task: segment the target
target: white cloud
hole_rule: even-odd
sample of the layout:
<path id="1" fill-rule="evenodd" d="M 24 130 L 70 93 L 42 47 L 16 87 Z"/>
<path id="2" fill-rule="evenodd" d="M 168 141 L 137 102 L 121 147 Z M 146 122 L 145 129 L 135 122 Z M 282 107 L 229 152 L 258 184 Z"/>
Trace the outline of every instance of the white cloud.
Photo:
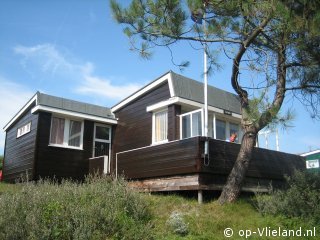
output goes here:
<path id="1" fill-rule="evenodd" d="M 69 61 L 62 53 L 58 51 L 54 45 L 50 44 L 41 44 L 34 46 L 30 47 L 22 46 L 21 45 L 17 46 L 13 49 L 15 53 L 23 56 L 21 63 L 24 68 L 32 75 L 35 75 L 32 73 L 34 66 L 36 70 L 46 74 L 50 74 L 54 77 L 57 72 L 58 74 L 61 72 L 64 74 L 76 72 L 82 67 Z"/>
<path id="2" fill-rule="evenodd" d="M 55 45 L 49 44 L 42 44 L 30 47 L 22 46 L 17 46 L 13 49 L 15 53 L 23 56 L 21 63 L 27 72 L 33 77 L 39 69 L 46 79 L 50 76 L 55 77 L 54 81 L 58 81 L 62 79 L 69 81 L 75 80 L 74 83 L 79 85 L 71 87 L 78 93 L 85 95 L 92 96 L 92 94 L 101 98 L 119 100 L 130 95 L 132 93 L 141 87 L 140 85 L 131 83 L 119 85 L 114 83 L 115 82 L 114 78 L 108 78 L 97 76 L 94 72 L 95 67 L 93 63 L 89 62 L 82 62 L 61 51 L 58 50 Z"/>
<path id="3" fill-rule="evenodd" d="M 0 124 L 1 128 L 0 135 L 0 155 L 1 155 L 4 147 L 5 139 L 5 133 L 2 129 L 10 120 L 24 105 L 32 96 L 34 92 L 18 84 L 12 82 L 0 76 L 0 86 L 1 84 L 0 93 L 1 98 L 0 105 L 1 112 L 0 119 Z"/>
<path id="4" fill-rule="evenodd" d="M 76 88 L 76 92 L 87 95 L 97 95 L 101 97 L 106 98 L 118 100 L 122 99 L 128 96 L 132 93 L 139 89 L 141 86 L 137 84 L 115 85 L 111 80 L 95 76 L 93 75 L 94 70 L 94 66 L 91 64 L 87 64 L 83 69 L 83 78 L 84 80 L 78 88 Z"/>

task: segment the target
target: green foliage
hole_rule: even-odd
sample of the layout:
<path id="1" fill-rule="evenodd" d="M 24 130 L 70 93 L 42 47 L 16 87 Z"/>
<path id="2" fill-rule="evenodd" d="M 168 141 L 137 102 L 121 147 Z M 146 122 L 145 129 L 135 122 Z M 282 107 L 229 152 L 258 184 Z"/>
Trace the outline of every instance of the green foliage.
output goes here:
<path id="1" fill-rule="evenodd" d="M 59 184 L 48 181 L 41 181 L 37 183 L 29 183 L 23 184 L 21 191 L 11 192 L 4 193 L 0 195 L 0 239 L 110 239 L 151 239 L 152 234 L 150 221 L 151 217 L 146 204 L 139 194 L 133 192 L 126 187 L 126 183 L 122 180 L 113 180 L 109 178 L 90 178 L 84 184 L 79 184 L 68 181 Z"/>
<path id="2" fill-rule="evenodd" d="M 188 233 L 188 225 L 185 221 L 182 213 L 181 213 L 177 211 L 173 211 L 166 223 L 171 231 L 176 234 L 183 236 L 187 235 Z"/>
<path id="3" fill-rule="evenodd" d="M 187 41 L 195 49 L 207 49 L 209 64 L 208 72 L 219 69 L 218 55 L 223 54 L 233 61 L 241 49 L 241 45 L 246 45 L 243 55 L 238 61 L 240 67 L 231 73 L 240 84 L 239 74 L 253 74 L 252 81 L 241 80 L 241 85 L 237 85 L 248 91 L 250 96 L 254 96 L 253 92 L 262 89 L 270 89 L 275 93 L 273 98 L 269 98 L 269 94 L 265 94 L 265 99 L 270 99 L 269 104 L 279 105 L 274 108 L 266 109 L 260 129 L 266 126 L 277 114 L 283 101 L 273 101 L 276 97 L 281 98 L 280 94 L 274 91 L 279 84 L 280 73 L 285 73 L 286 90 L 282 94 L 294 91 L 294 96 L 304 103 L 314 117 L 320 117 L 320 60 L 320 49 L 319 45 L 320 37 L 320 4 L 318 0 L 303 1 L 289 0 L 282 1 L 276 0 L 233 0 L 227 1 L 213 0 L 209 1 L 197 0 L 178 1 L 154 0 L 134 0 L 125 8 L 121 6 L 120 1 L 111 0 L 110 4 L 115 20 L 119 23 L 125 25 L 124 32 L 129 37 L 132 49 L 138 51 L 142 57 L 149 59 L 152 54 L 152 49 L 163 45 L 171 51 L 170 47 L 180 41 Z M 267 23 L 261 32 L 251 40 L 250 35 L 260 28 L 260 24 L 268 19 Z M 278 55 L 285 48 L 284 61 L 278 61 Z M 197 24 L 190 19 L 192 15 L 206 24 Z M 182 63 L 177 65 L 181 68 L 188 66 Z M 214 53 L 209 49 L 216 49 Z M 232 83 L 234 89 L 236 84 Z"/>
<path id="4" fill-rule="evenodd" d="M 250 229 L 256 232 L 258 227 L 263 228 L 277 229 L 281 227 L 287 229 L 309 228 L 313 225 L 297 218 L 288 218 L 281 216 L 261 215 L 252 205 L 249 199 L 240 199 L 237 203 L 229 204 L 222 206 L 215 200 L 199 205 L 195 198 L 187 198 L 171 194 L 165 195 L 151 194 L 153 195 L 135 194 L 124 188 L 125 184 L 121 179 L 119 183 L 105 179 L 97 185 L 79 185 L 68 182 L 61 185 L 46 182 L 42 184 L 25 186 L 24 184 L 0 184 L 0 211 L 1 215 L 0 222 L 0 239 L 140 239 L 171 239 L 220 240 L 225 238 L 223 232 L 225 228 L 232 228 L 235 234 L 241 229 Z M 179 217 L 178 226 L 186 225 L 188 230 L 187 234 L 182 236 L 168 229 L 168 223 L 174 214 Z M 254 236 L 249 239 L 262 239 Z M 108 224 L 104 224 L 106 219 L 109 219 Z M 60 218 L 63 224 L 57 223 Z M 233 239 L 239 239 L 235 235 Z M 133 199 L 127 195 L 132 195 Z"/>
<path id="5" fill-rule="evenodd" d="M 263 214 L 282 215 L 289 217 L 295 217 L 302 218 L 307 222 L 311 221 L 319 225 L 320 223 L 320 191 L 319 193 L 320 185 L 320 174 L 312 172 L 297 172 L 293 176 L 287 178 L 288 185 L 288 189 L 280 191 L 280 190 L 272 192 L 271 195 L 256 195 L 256 201 L 258 210 Z"/>

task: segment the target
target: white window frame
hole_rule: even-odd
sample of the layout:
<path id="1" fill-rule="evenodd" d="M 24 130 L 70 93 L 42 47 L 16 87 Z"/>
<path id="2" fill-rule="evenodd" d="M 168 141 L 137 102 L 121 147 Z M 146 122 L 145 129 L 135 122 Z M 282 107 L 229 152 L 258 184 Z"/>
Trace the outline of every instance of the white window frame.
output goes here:
<path id="1" fill-rule="evenodd" d="M 226 125 L 225 129 L 225 133 L 226 139 L 218 139 L 219 140 L 228 141 L 230 136 L 230 124 L 237 125 L 238 127 L 238 134 L 237 139 L 239 140 L 235 143 L 240 143 L 240 142 L 242 138 L 242 133 L 240 123 L 237 123 L 231 120 L 224 118 L 220 118 L 216 116 L 216 114 L 213 115 L 213 120 L 212 124 L 214 129 L 214 134 L 213 138 L 216 139 L 217 139 L 216 135 L 216 122 L 217 120 L 224 121 Z"/>
<path id="2" fill-rule="evenodd" d="M 168 122 L 169 118 L 168 113 L 168 108 L 167 108 L 154 112 L 153 111 L 152 120 L 152 145 L 162 144 L 163 143 L 167 143 L 168 141 Z M 163 112 L 167 112 L 167 122 L 166 120 L 167 126 L 166 125 L 167 133 L 167 138 L 163 140 L 159 141 L 156 141 L 156 131 L 155 127 L 156 123 L 155 118 L 156 114 L 161 113 Z"/>
<path id="3" fill-rule="evenodd" d="M 31 132 L 31 122 L 28 123 L 17 129 L 17 134 L 16 138 L 19 138 L 24 135 L 30 132 Z"/>
<path id="4" fill-rule="evenodd" d="M 50 132 L 49 141 L 49 146 L 56 147 L 67 148 L 72 149 L 83 150 L 83 143 L 84 127 L 84 123 L 83 119 L 70 118 L 65 116 L 56 115 L 52 115 L 51 120 Z M 60 118 L 65 120 L 63 144 L 60 144 L 50 143 L 52 131 L 52 124 L 53 118 Z M 80 142 L 80 146 L 78 147 L 74 146 L 70 146 L 68 145 L 69 139 L 69 133 L 70 125 L 70 121 L 76 121 L 81 122 L 81 129 Z"/>
<path id="5" fill-rule="evenodd" d="M 200 108 L 202 109 L 198 109 L 190 112 L 185 113 L 180 115 L 180 139 L 183 139 L 183 135 L 182 130 L 183 132 L 182 123 L 182 118 L 185 116 L 190 115 L 190 126 L 191 130 L 190 128 L 191 137 L 200 136 L 198 135 L 193 135 L 192 114 L 199 112 L 201 112 L 201 135 L 204 136 L 204 109 Z"/>
<path id="6" fill-rule="evenodd" d="M 102 157 L 100 156 L 94 156 L 95 152 L 94 147 L 95 149 L 95 141 L 103 142 L 105 143 L 109 143 L 109 160 L 111 157 L 111 147 L 112 131 L 112 127 L 109 125 L 98 123 L 94 123 L 93 144 L 93 150 L 92 155 L 93 159 L 95 157 Z M 108 140 L 96 138 L 96 126 L 104 127 L 109 128 L 109 138 Z"/>

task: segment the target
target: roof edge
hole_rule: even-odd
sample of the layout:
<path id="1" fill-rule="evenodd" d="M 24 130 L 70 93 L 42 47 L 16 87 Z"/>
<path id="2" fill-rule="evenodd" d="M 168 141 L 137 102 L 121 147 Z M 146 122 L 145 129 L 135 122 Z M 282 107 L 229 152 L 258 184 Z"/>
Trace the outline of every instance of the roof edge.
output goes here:
<path id="1" fill-rule="evenodd" d="M 118 103 L 111 107 L 111 111 L 114 112 L 120 109 L 136 99 L 137 98 L 153 89 L 161 84 L 166 80 L 168 80 L 168 81 L 170 92 L 171 97 L 174 95 L 173 90 L 173 88 L 171 82 L 170 84 L 172 71 L 171 70 L 167 72 L 154 80 L 141 88 L 135 92 L 130 95 L 126 98 L 122 100 Z"/>
<path id="2" fill-rule="evenodd" d="M 11 127 L 12 123 L 13 125 L 19 117 L 32 105 L 35 100 L 37 106 L 38 98 L 38 97 L 40 93 L 38 90 L 29 100 L 15 115 L 3 128 L 4 132 L 5 131 L 10 127 Z"/>

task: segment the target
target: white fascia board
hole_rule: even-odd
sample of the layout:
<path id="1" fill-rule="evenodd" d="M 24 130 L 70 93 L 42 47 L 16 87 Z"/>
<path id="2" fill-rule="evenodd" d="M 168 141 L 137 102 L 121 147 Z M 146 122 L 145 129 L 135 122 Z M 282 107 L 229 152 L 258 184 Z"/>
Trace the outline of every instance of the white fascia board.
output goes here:
<path id="1" fill-rule="evenodd" d="M 147 106 L 146 111 L 148 112 L 152 112 L 159 109 L 163 108 L 172 104 L 183 104 L 192 106 L 200 108 L 203 108 L 204 104 L 194 101 L 178 97 L 174 97 L 169 99 L 168 100 L 157 103 L 150 106 Z M 213 112 L 218 113 L 224 114 L 224 110 L 219 108 L 208 105 L 208 110 Z M 236 113 L 232 113 L 232 117 L 241 119 L 241 115 Z"/>
<path id="2" fill-rule="evenodd" d="M 38 99 L 37 101 L 38 91 L 23 107 L 4 127 L 3 130 L 5 131 L 20 117 L 34 102 L 35 101 L 36 106 L 37 104 Z"/>
<path id="3" fill-rule="evenodd" d="M 89 114 L 79 113 L 71 111 L 60 109 L 55 108 L 46 106 L 38 105 L 31 110 L 32 113 L 34 113 L 38 111 L 42 111 L 54 113 L 69 116 L 84 119 L 90 120 L 98 122 L 113 124 L 117 124 L 117 120 L 110 119 L 102 117 L 90 115 Z"/>
<path id="4" fill-rule="evenodd" d="M 233 117 L 241 119 L 242 117 L 242 115 L 236 113 L 232 113 L 232 115 Z"/>
<path id="5" fill-rule="evenodd" d="M 175 98 L 171 98 L 168 100 L 157 103 L 150 106 L 147 106 L 146 111 L 148 112 L 152 112 L 157 110 L 161 110 L 159 109 L 164 108 L 172 104 L 178 103 L 179 102 L 179 98 L 177 97 L 173 97 Z"/>
<path id="6" fill-rule="evenodd" d="M 304 156 L 302 157 L 308 156 L 314 154 L 320 153 L 320 150 L 316 150 L 306 153 L 301 154 L 300 156 Z"/>
<path id="7" fill-rule="evenodd" d="M 171 96 L 173 96 L 173 89 L 171 77 L 171 73 L 169 72 L 155 81 L 144 87 L 133 94 L 121 102 L 111 108 L 111 111 L 114 112 L 118 110 L 132 101 L 151 90 L 161 84 L 166 81 L 168 81 L 170 93 Z"/>

